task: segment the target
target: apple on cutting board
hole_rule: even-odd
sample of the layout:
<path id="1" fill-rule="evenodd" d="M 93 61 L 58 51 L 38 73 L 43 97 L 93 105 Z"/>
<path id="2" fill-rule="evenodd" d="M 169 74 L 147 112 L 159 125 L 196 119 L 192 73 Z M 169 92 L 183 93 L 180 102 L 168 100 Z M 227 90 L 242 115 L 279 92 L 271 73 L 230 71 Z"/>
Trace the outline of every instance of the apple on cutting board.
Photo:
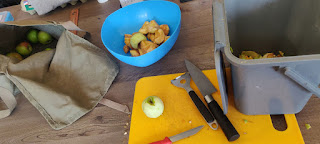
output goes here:
<path id="1" fill-rule="evenodd" d="M 156 118 L 160 116 L 163 112 L 164 110 L 164 106 L 163 102 L 159 97 L 155 96 L 150 96 L 146 98 L 142 103 L 142 109 L 144 113 L 145 113 L 147 117 L 152 118 Z"/>

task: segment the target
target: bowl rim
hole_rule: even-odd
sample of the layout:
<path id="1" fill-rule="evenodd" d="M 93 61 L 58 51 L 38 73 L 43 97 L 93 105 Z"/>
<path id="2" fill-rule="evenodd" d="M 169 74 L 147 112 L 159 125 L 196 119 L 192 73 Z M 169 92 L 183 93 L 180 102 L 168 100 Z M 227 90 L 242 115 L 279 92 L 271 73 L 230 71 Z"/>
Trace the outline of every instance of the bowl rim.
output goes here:
<path id="1" fill-rule="evenodd" d="M 162 0 L 155 0 L 153 1 L 143 1 L 126 6 L 115 11 L 109 15 L 107 17 L 104 21 L 102 25 L 101 31 L 100 34 L 101 40 L 104 46 L 110 53 L 114 55 L 115 54 L 119 56 L 129 58 L 129 59 L 142 58 L 147 56 L 155 52 L 155 50 L 154 50 L 150 52 L 137 57 L 136 57 L 125 55 L 118 53 L 107 47 L 103 39 L 104 39 L 102 35 L 103 34 L 102 32 L 105 26 L 104 26 L 108 18 L 108 17 L 121 10 L 126 8 L 127 7 L 133 7 L 135 5 L 139 5 L 143 3 L 159 3 L 157 2 L 164 3 L 168 3 L 176 6 L 179 11 L 179 18 L 177 23 L 178 25 L 174 30 L 170 37 L 167 41 L 171 40 L 171 36 L 177 33 L 178 28 L 179 30 L 179 26 L 181 23 L 181 11 L 180 7 L 176 3 L 168 1 Z M 156 48 L 158 49 L 160 48 L 164 45 L 160 45 L 160 46 Z"/>

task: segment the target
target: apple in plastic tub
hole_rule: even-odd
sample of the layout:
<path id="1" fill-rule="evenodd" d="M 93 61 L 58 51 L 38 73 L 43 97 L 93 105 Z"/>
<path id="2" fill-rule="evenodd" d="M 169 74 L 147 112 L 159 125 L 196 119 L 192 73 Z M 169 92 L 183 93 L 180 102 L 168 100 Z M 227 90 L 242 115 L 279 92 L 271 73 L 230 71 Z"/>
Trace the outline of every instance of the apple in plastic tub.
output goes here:
<path id="1" fill-rule="evenodd" d="M 16 50 L 18 53 L 25 56 L 30 54 L 32 51 L 32 45 L 31 47 L 30 43 L 26 42 L 21 42 L 18 46 L 17 44 Z"/>
<path id="2" fill-rule="evenodd" d="M 145 113 L 147 117 L 152 118 L 156 118 L 160 116 L 163 112 L 164 110 L 164 106 L 163 102 L 159 97 L 155 96 L 150 96 L 146 98 L 142 103 L 142 109 L 144 113 Z"/>

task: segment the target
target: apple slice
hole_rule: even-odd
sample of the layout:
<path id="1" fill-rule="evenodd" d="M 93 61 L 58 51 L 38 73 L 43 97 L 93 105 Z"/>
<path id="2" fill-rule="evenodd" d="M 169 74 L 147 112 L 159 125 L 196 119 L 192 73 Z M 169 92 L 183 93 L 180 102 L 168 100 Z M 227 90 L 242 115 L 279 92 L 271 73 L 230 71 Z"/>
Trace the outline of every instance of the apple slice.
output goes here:
<path id="1" fill-rule="evenodd" d="M 148 39 L 141 33 L 137 33 L 135 34 L 131 37 L 130 42 L 131 46 L 135 49 L 138 49 L 138 45 L 141 41 L 146 40 Z"/>

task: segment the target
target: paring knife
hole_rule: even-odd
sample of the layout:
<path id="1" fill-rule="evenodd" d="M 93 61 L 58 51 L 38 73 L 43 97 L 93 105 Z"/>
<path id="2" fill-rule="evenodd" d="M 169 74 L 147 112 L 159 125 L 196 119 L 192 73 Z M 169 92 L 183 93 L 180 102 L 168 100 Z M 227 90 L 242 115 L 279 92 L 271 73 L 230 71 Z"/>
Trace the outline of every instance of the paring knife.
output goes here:
<path id="1" fill-rule="evenodd" d="M 194 82 L 205 99 L 211 112 L 216 120 L 223 131 L 228 140 L 229 141 L 233 141 L 239 138 L 240 136 L 239 134 L 227 117 L 223 112 L 219 105 L 218 104 L 213 98 L 211 94 L 217 91 L 208 78 L 203 74 L 201 70 L 194 65 L 189 61 L 185 59 L 185 63 L 188 70 Z"/>
<path id="2" fill-rule="evenodd" d="M 190 86 L 190 84 L 191 78 L 189 73 L 182 74 L 184 75 L 179 76 L 173 80 L 171 80 L 171 83 L 176 86 L 179 87 L 184 88 L 187 92 L 197 108 L 202 115 L 204 119 L 205 119 L 207 123 L 213 130 L 217 130 L 218 128 L 218 124 L 217 122 L 212 115 L 208 109 L 202 101 L 197 95 L 194 91 Z M 213 126 L 214 124 L 214 128 Z"/>
<path id="3" fill-rule="evenodd" d="M 167 137 L 163 140 L 151 143 L 149 144 L 172 144 L 172 143 L 185 138 L 193 135 L 200 131 L 203 127 L 203 125 L 197 127 L 184 132 L 176 135 L 175 136 Z"/>

